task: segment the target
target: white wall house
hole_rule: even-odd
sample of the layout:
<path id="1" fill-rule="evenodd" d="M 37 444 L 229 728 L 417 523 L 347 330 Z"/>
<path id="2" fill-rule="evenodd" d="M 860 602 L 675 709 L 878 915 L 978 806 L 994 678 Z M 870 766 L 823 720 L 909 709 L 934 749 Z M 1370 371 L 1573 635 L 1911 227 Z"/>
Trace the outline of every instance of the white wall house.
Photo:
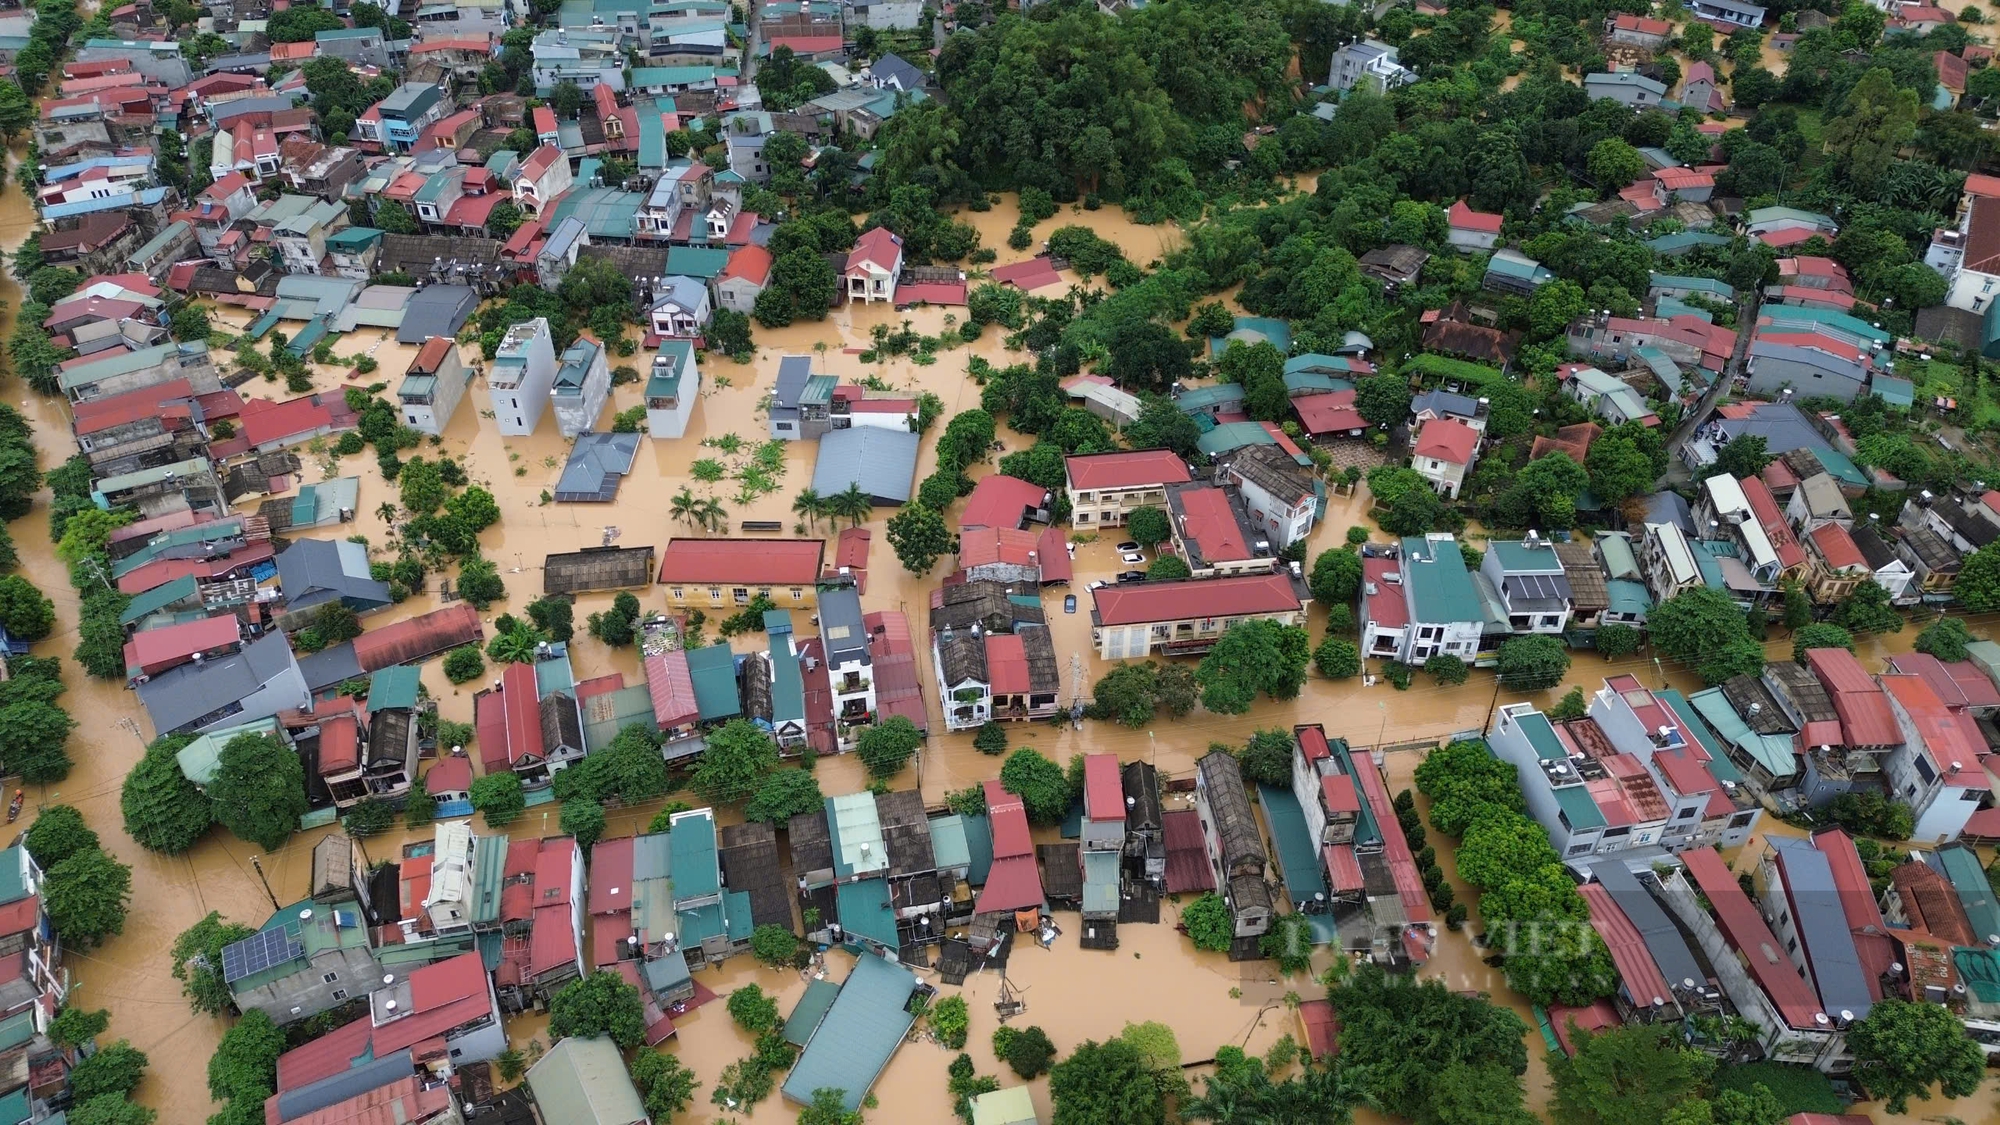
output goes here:
<path id="1" fill-rule="evenodd" d="M 701 390 L 701 377 L 691 340 L 671 339 L 663 342 L 654 360 L 645 390 L 649 434 L 656 439 L 675 439 L 684 435 Z"/>
<path id="2" fill-rule="evenodd" d="M 552 336 L 546 318 L 539 318 L 511 326 L 504 337 L 487 377 L 490 407 L 493 411 L 499 433 L 503 436 L 524 436 L 532 434 L 548 404 L 557 369 Z"/>

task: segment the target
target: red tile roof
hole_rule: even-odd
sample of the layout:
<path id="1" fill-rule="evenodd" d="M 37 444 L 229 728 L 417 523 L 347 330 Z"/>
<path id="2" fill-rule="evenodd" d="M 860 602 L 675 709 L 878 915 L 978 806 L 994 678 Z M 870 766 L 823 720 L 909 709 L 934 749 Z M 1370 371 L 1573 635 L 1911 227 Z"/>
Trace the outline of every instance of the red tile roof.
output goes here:
<path id="1" fill-rule="evenodd" d="M 1324 846 L 1322 852 L 1323 865 L 1332 889 L 1337 892 L 1350 893 L 1365 889 L 1365 880 L 1354 847 L 1350 844 Z"/>
<path id="2" fill-rule="evenodd" d="M 152 417 L 174 416 L 187 417 L 188 412 L 185 402 L 193 397 L 189 380 L 182 378 L 153 386 L 77 404 L 74 408 L 73 427 L 75 434 L 80 437 L 106 429 Z M 178 404 L 177 409 L 168 404 Z"/>
<path id="3" fill-rule="evenodd" d="M 1322 805 L 1329 812 L 1346 812 L 1359 813 L 1360 801 L 1353 778 L 1345 773 L 1332 773 L 1321 776 Z"/>
<path id="4" fill-rule="evenodd" d="M 811 586 L 819 578 L 826 543 L 819 539 L 751 540 L 671 538 L 663 551 L 659 580 L 662 584 L 703 584 L 771 586 Z"/>
<path id="5" fill-rule="evenodd" d="M 591 876 L 588 894 L 588 911 L 594 916 L 630 912 L 631 902 L 635 837 L 621 837 L 615 839 L 599 841 L 591 850 L 590 863 Z"/>
<path id="6" fill-rule="evenodd" d="M 994 860 L 975 907 L 979 913 L 1011 911 L 1042 903 L 1044 898 L 1022 801 L 1019 797 L 1005 791 L 997 780 L 988 779 L 984 784 L 993 843 Z"/>
<path id="7" fill-rule="evenodd" d="M 557 121 L 552 108 L 544 106 L 534 108 L 532 115 L 533 126 L 538 136 L 544 136 L 558 132 Z"/>
<path id="8" fill-rule="evenodd" d="M 929 719 L 921 695 L 921 680 L 915 661 L 915 651 L 907 619 L 900 611 L 882 611 L 864 615 L 864 626 L 873 639 L 873 651 L 878 708 L 884 715 L 900 715 L 910 719 L 920 730 L 929 731 Z"/>
<path id="9" fill-rule="evenodd" d="M 1809 534 L 1824 561 L 1832 568 L 1841 569 L 1852 567 L 1867 568 L 1867 563 L 1847 529 L 1838 524 L 1828 523 L 1817 528 Z"/>
<path id="10" fill-rule="evenodd" d="M 761 287 L 767 283 L 774 260 L 773 255 L 766 247 L 751 244 L 739 248 L 731 253 L 723 271 L 717 278 L 717 284 L 734 279 L 742 279 Z"/>
<path id="11" fill-rule="evenodd" d="M 156 560 L 129 572 L 117 579 L 117 586 L 122 593 L 137 595 L 184 576 L 193 575 L 199 579 L 210 579 L 247 568 L 274 556 L 274 545 L 267 540 L 247 544 L 228 556 Z"/>
<path id="12" fill-rule="evenodd" d="M 1041 569 L 1041 579 L 1044 584 L 1059 583 L 1067 584 L 1073 578 L 1073 565 L 1067 549 L 1067 542 L 1060 526 L 1051 526 L 1044 529 L 1038 538 L 1038 546 Z"/>
<path id="13" fill-rule="evenodd" d="M 1840 828 L 1822 830 L 1813 834 L 1811 843 L 1825 856 L 1850 929 L 1882 931 L 1885 925 L 1873 893 L 1866 870 L 1851 837 Z"/>
<path id="14" fill-rule="evenodd" d="M 1414 925 L 1429 922 L 1432 916 L 1427 891 L 1417 870 L 1413 854 L 1400 831 L 1381 832 L 1383 839 L 1383 857 L 1390 871 L 1407 920 Z M 1394 806 L 1380 773 L 1372 764 L 1364 763 L 1355 779 L 1377 824 L 1393 824 L 1397 818 Z M 1411 954 L 1415 958 L 1418 947 L 1410 946 Z"/>
<path id="15" fill-rule="evenodd" d="M 1761 478 L 1753 476 L 1740 479 L 1739 483 L 1753 512 L 1772 544 L 1782 568 L 1788 570 L 1807 561 L 1804 548 L 1798 543 L 1770 491 Z"/>
<path id="16" fill-rule="evenodd" d="M 1963 187 L 1964 193 L 1974 196 L 2000 197 L 2000 176 L 1977 173 L 1967 175 Z"/>
<path id="17" fill-rule="evenodd" d="M 1712 847 L 1684 852 L 1681 858 L 1689 875 L 1708 898 L 1718 926 L 1727 941 L 1734 948 L 1790 1027 L 1813 1030 L 1822 1010 L 1813 991 L 1787 957 L 1783 947 L 1743 891 L 1732 872 Z"/>
<path id="18" fill-rule="evenodd" d="M 1125 817 L 1125 804 L 1118 760 L 1114 753 L 1086 754 L 1084 761 L 1084 798 L 1087 818 L 1093 820 L 1114 820 L 1122 822 Z"/>
<path id="19" fill-rule="evenodd" d="M 1291 400 L 1293 408 L 1297 413 L 1306 432 L 1315 435 L 1334 433 L 1367 428 L 1368 424 L 1354 405 L 1356 393 L 1353 389 L 1320 394 L 1303 396 Z"/>
<path id="20" fill-rule="evenodd" d="M 796 54 L 815 54 L 842 50 L 843 36 L 837 35 L 785 35 L 773 36 L 769 41 L 772 49 L 782 46 L 790 49 Z"/>
<path id="21" fill-rule="evenodd" d="M 1032 684 L 1025 649 L 1024 637 L 1013 634 L 989 634 L 984 641 L 991 691 L 997 695 L 1012 695 L 1029 693 Z"/>
<path id="22" fill-rule="evenodd" d="M 1295 735 L 1302 755 L 1307 763 L 1317 762 L 1330 756 L 1330 750 L 1322 727 L 1316 724 L 1308 724 L 1295 727 Z"/>
<path id="23" fill-rule="evenodd" d="M 1386 582 L 1386 575 L 1400 572 L 1400 560 L 1384 558 L 1363 558 L 1364 582 L 1375 584 L 1374 593 L 1364 593 L 1367 617 L 1377 625 L 1393 630 L 1403 628 L 1409 624 L 1408 608 L 1401 585 Z"/>
<path id="24" fill-rule="evenodd" d="M 1202 558 L 1209 562 L 1245 561 L 1255 557 L 1223 489 L 1213 487 L 1185 490 L 1178 496 L 1184 515 L 1180 522 L 1183 537 L 1194 541 Z"/>
<path id="25" fill-rule="evenodd" d="M 365 632 L 353 642 L 356 659 L 363 671 L 371 673 L 393 665 L 415 662 L 464 644 L 475 643 L 483 639 L 483 630 L 477 610 L 469 604 L 460 603 Z"/>
<path id="26" fill-rule="evenodd" d="M 1600 883 L 1592 882 L 1578 888 L 1586 903 L 1590 923 L 1608 947 L 1614 966 L 1623 981 L 1627 994 L 1637 1006 L 1645 1007 L 1652 999 L 1666 1000 L 1674 995 L 1646 945 L 1643 936 L 1614 901 L 1609 891 Z"/>
<path id="27" fill-rule="evenodd" d="M 1631 14 L 1621 13 L 1613 17 L 1612 22 L 1615 30 L 1630 31 L 1648 35 L 1663 36 L 1672 35 L 1673 27 L 1669 22 Z"/>
<path id="28" fill-rule="evenodd" d="M 1971 924 L 1955 891 L 1943 877 L 1921 861 L 1910 861 L 1890 870 L 1890 881 L 1905 914 L 1913 926 L 1955 946 L 1971 946 L 1978 943 Z"/>
<path id="29" fill-rule="evenodd" d="M 1714 186 L 1715 181 L 1713 175 L 1688 168 L 1664 168 L 1655 171 L 1652 176 L 1665 188 L 1670 191 L 1684 191 Z"/>
<path id="30" fill-rule="evenodd" d="M 962 530 L 980 527 L 1019 528 L 1024 523 L 1026 511 L 1040 507 L 1047 490 L 1031 483 L 1008 475 L 996 473 L 982 478 L 970 493 L 959 522 Z"/>
<path id="31" fill-rule="evenodd" d="M 1829 693 L 1841 721 L 1844 743 L 1848 746 L 1893 746 L 1903 741 L 1887 698 L 1852 653 L 1840 648 L 1807 649 L 1806 662 Z"/>
<path id="32" fill-rule="evenodd" d="M 685 651 L 678 651 L 647 656 L 644 661 L 646 681 L 657 724 L 663 730 L 685 725 L 698 721 L 700 714 Z"/>
<path id="33" fill-rule="evenodd" d="M 996 858 L 1032 855 L 1032 842 L 1025 814 L 1025 807 L 1020 797 L 1005 790 L 997 779 L 988 779 L 983 784 L 993 841 L 993 853 Z"/>
<path id="34" fill-rule="evenodd" d="M 328 393 L 307 395 L 283 402 L 253 399 L 246 402 L 240 416 L 241 431 L 253 447 L 281 441 L 320 431 L 354 427 L 358 416 L 347 407 L 344 398 Z"/>
<path id="35" fill-rule="evenodd" d="M 1283 572 L 1220 578 L 1138 583 L 1100 587 L 1092 593 L 1099 625 L 1120 625 L 1172 621 L 1202 617 L 1215 618 L 1283 613 L 1297 610 L 1302 603 Z"/>
<path id="36" fill-rule="evenodd" d="M 884 227 L 876 227 L 860 235 L 846 260 L 845 272 L 851 273 L 864 265 L 871 265 L 886 271 L 894 272 L 902 258 L 902 240 Z"/>
<path id="37" fill-rule="evenodd" d="M 1453 204 L 1448 210 L 1447 215 L 1448 225 L 1453 228 L 1471 230 L 1496 234 L 1502 229 L 1503 215 L 1479 212 L 1471 208 L 1465 200 L 1461 199 Z"/>
<path id="38" fill-rule="evenodd" d="M 277 1093 L 284 1093 L 348 1071 L 368 1050 L 372 1029 L 370 1018 L 364 1016 L 339 1027 L 321 1037 L 281 1054 L 277 1062 Z"/>
<path id="39" fill-rule="evenodd" d="M 359 725 L 352 711 L 324 717 L 320 723 L 319 754 L 319 772 L 322 777 L 329 777 L 356 769 L 360 765 L 359 750 L 360 735 Z"/>
<path id="40" fill-rule="evenodd" d="M 494 1013 L 486 971 L 480 953 L 472 952 L 414 970 L 407 977 L 411 992 L 411 1014 L 374 1028 L 372 1044 L 377 1059 L 436 1036 L 490 1013 Z"/>
<path id="41" fill-rule="evenodd" d="M 1911 675 L 1885 675 L 1880 678 L 1881 685 L 1908 716 L 1924 748 L 1947 784 L 1986 789 L 1987 783 L 1981 760 L 1986 752 L 1984 740 L 1971 719 L 1953 714 L 1922 677 Z"/>
<path id="42" fill-rule="evenodd" d="M 1453 418 L 1434 418 L 1423 423 L 1413 449 L 1414 456 L 1431 458 L 1459 465 L 1469 465 L 1478 441 L 1478 432 L 1463 423 Z"/>
<path id="43" fill-rule="evenodd" d="M 1067 479 L 1071 487 L 1080 490 L 1124 489 L 1187 482 L 1191 479 L 1186 465 L 1177 455 L 1165 450 L 1136 451 L 1070 455 L 1065 460 Z"/>
<path id="44" fill-rule="evenodd" d="M 1297 1008 L 1306 1032 L 1306 1044 L 1312 1058 L 1317 1059 L 1328 1057 L 1336 1053 L 1339 1022 L 1329 1001 L 1321 999 L 1302 1001 Z"/>
<path id="45" fill-rule="evenodd" d="M 470 757 L 452 756 L 447 753 L 433 764 L 424 776 L 425 790 L 433 795 L 449 792 L 464 792 L 469 790 L 472 777 Z"/>
<path id="46" fill-rule="evenodd" d="M 1025 567 L 1038 565 L 1040 536 L 1036 533 L 1007 527 L 991 527 L 981 526 L 962 532 L 958 554 L 959 565 L 963 568 L 1001 564 Z"/>

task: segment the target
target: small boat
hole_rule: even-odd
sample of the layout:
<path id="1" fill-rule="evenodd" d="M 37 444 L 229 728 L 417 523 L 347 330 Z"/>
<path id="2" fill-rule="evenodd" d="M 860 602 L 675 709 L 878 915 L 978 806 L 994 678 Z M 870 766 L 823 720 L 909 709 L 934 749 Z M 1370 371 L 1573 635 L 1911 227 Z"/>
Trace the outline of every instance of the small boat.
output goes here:
<path id="1" fill-rule="evenodd" d="M 20 814 L 24 800 L 24 790 L 17 788 L 14 792 L 7 811 L 7 819 L 8 823 L 14 822 Z"/>

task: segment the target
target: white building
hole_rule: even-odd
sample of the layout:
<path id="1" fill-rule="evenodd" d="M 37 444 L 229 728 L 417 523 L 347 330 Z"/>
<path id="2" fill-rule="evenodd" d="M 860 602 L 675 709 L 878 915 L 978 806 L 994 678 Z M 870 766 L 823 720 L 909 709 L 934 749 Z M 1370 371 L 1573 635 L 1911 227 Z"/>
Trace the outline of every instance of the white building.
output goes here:
<path id="1" fill-rule="evenodd" d="M 1992 789 L 1992 780 L 1981 763 L 1985 751 L 1984 740 L 1970 716 L 1953 715 L 1923 678 L 1912 675 L 1884 675 L 1878 678 L 1903 736 L 1902 744 L 1891 749 L 1884 760 L 1884 778 L 1894 798 L 1910 806 L 1915 814 L 1915 826 L 1910 838 L 1913 842 L 1942 843 L 1956 839 Z"/>
<path id="2" fill-rule="evenodd" d="M 656 439 L 675 439 L 683 436 L 701 391 L 701 376 L 691 340 L 671 339 L 663 342 L 655 357 L 645 391 L 649 435 Z"/>
<path id="3" fill-rule="evenodd" d="M 528 217 L 538 217 L 546 206 L 553 202 L 572 185 L 573 177 L 568 161 L 560 149 L 545 143 L 532 152 L 522 166 L 513 184 L 513 198 L 516 205 Z"/>
<path id="4" fill-rule="evenodd" d="M 424 342 L 397 389 L 399 406 L 405 424 L 427 435 L 441 436 L 469 386 L 474 373 L 462 363 L 455 338 L 435 335 Z"/>
<path id="5" fill-rule="evenodd" d="M 713 313 L 708 287 L 699 279 L 683 276 L 668 276 L 658 278 L 650 311 L 651 328 L 654 334 L 663 337 L 693 338 L 700 336 L 711 320 Z"/>
<path id="6" fill-rule="evenodd" d="M 605 347 L 585 335 L 579 338 L 564 352 L 550 390 L 551 401 L 555 409 L 559 431 L 564 438 L 573 438 L 584 431 L 593 429 L 609 395 L 610 379 Z"/>
<path id="7" fill-rule="evenodd" d="M 546 319 L 538 318 L 511 326 L 504 337 L 487 378 L 490 406 L 494 413 L 498 430 L 502 436 L 524 436 L 533 434 L 548 403 L 557 372 L 557 365 L 550 329 Z"/>
<path id="8" fill-rule="evenodd" d="M 1249 445 L 1237 453 L 1224 469 L 1224 479 L 1238 491 L 1249 519 L 1277 551 L 1311 535 L 1318 511 L 1318 498 L 1311 478 L 1305 475 L 1281 448 L 1274 445 Z"/>

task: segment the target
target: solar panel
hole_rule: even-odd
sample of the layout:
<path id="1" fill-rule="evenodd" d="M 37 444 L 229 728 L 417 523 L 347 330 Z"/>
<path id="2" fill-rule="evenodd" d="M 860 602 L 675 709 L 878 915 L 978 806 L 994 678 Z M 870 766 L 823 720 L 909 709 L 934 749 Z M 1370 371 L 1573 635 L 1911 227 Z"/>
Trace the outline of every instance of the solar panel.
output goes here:
<path id="1" fill-rule="evenodd" d="M 304 952 L 303 944 L 281 927 L 262 932 L 225 947 L 223 953 L 225 983 L 230 983 L 302 957 Z"/>

